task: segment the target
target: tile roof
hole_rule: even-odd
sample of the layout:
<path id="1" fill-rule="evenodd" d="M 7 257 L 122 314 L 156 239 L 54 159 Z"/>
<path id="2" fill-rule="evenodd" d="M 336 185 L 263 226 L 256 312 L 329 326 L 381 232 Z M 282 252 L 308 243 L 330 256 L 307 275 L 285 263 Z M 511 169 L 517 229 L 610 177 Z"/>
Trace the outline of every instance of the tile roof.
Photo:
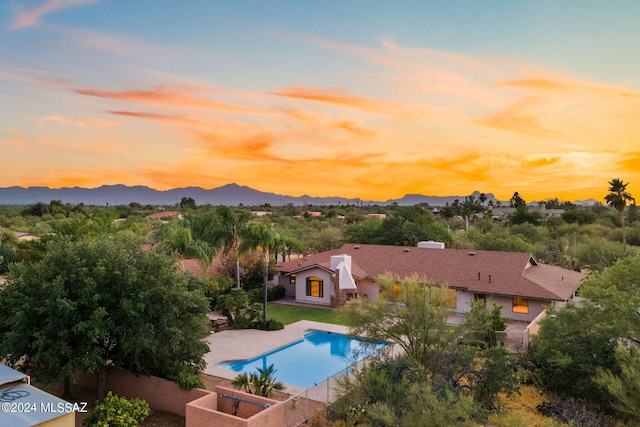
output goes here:
<path id="1" fill-rule="evenodd" d="M 307 269 L 315 265 L 328 268 L 331 255 L 349 254 L 352 258 L 352 274 L 357 278 L 373 278 L 386 272 L 394 273 L 402 278 L 417 274 L 425 277 L 434 283 L 467 290 L 474 293 L 482 293 L 509 296 L 517 296 L 535 299 L 558 301 L 567 301 L 587 275 L 558 267 L 538 264 L 530 253 L 457 249 L 437 249 L 383 245 L 345 244 L 341 248 L 307 256 L 307 257 L 278 264 L 278 269 L 281 273 L 288 274 Z"/>

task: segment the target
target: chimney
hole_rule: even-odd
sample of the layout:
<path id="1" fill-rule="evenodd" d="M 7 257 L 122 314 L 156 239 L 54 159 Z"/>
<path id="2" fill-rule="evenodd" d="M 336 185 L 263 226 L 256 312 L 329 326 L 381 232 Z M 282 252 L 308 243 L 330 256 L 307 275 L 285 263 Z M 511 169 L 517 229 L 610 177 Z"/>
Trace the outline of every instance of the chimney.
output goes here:
<path id="1" fill-rule="evenodd" d="M 349 255 L 343 254 L 341 255 L 337 255 L 331 256 L 331 270 L 335 271 L 338 266 L 341 262 L 344 262 L 351 271 L 351 256 Z"/>

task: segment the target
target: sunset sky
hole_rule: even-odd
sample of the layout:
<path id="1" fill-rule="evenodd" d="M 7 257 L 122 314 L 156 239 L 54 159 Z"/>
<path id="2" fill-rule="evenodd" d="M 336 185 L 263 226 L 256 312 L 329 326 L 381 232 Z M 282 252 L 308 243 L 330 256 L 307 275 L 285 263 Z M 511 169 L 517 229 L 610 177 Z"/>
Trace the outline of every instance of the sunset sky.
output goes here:
<path id="1" fill-rule="evenodd" d="M 340 196 L 382 201 L 412 193 L 443 196 L 468 195 L 477 189 L 507 201 L 516 190 L 527 201 L 558 197 L 562 200 L 603 199 L 612 177 L 629 182 L 628 192 L 640 198 L 640 1 L 504 0 L 433 1 L 334 0 L 3 0 L 0 4 L 0 186 L 97 187 L 104 184 L 144 185 L 161 190 L 190 186 L 215 188 L 231 182 L 285 195 Z"/>

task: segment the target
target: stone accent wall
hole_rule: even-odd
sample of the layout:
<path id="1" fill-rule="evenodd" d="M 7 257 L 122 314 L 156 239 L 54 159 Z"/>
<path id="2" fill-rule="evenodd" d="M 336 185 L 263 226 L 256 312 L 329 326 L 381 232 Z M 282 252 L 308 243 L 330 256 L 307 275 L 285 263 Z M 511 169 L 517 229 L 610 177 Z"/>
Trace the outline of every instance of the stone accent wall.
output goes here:
<path id="1" fill-rule="evenodd" d="M 331 279 L 332 294 L 331 295 L 331 308 L 341 308 L 345 304 L 347 299 L 345 291 L 339 288 L 340 278 L 340 272 L 336 269 L 334 274 L 332 274 Z"/>

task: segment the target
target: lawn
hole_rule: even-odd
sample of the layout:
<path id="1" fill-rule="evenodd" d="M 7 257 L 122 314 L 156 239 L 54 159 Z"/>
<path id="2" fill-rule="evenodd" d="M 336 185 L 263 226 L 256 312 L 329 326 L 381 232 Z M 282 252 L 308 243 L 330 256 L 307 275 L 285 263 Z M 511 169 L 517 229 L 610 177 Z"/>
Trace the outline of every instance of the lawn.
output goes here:
<path id="1" fill-rule="evenodd" d="M 330 309 L 316 308 L 297 306 L 284 304 L 270 303 L 267 308 L 267 317 L 271 319 L 272 318 L 287 325 L 302 320 L 308 320 L 334 324 L 344 324 L 338 318 L 338 311 Z"/>

